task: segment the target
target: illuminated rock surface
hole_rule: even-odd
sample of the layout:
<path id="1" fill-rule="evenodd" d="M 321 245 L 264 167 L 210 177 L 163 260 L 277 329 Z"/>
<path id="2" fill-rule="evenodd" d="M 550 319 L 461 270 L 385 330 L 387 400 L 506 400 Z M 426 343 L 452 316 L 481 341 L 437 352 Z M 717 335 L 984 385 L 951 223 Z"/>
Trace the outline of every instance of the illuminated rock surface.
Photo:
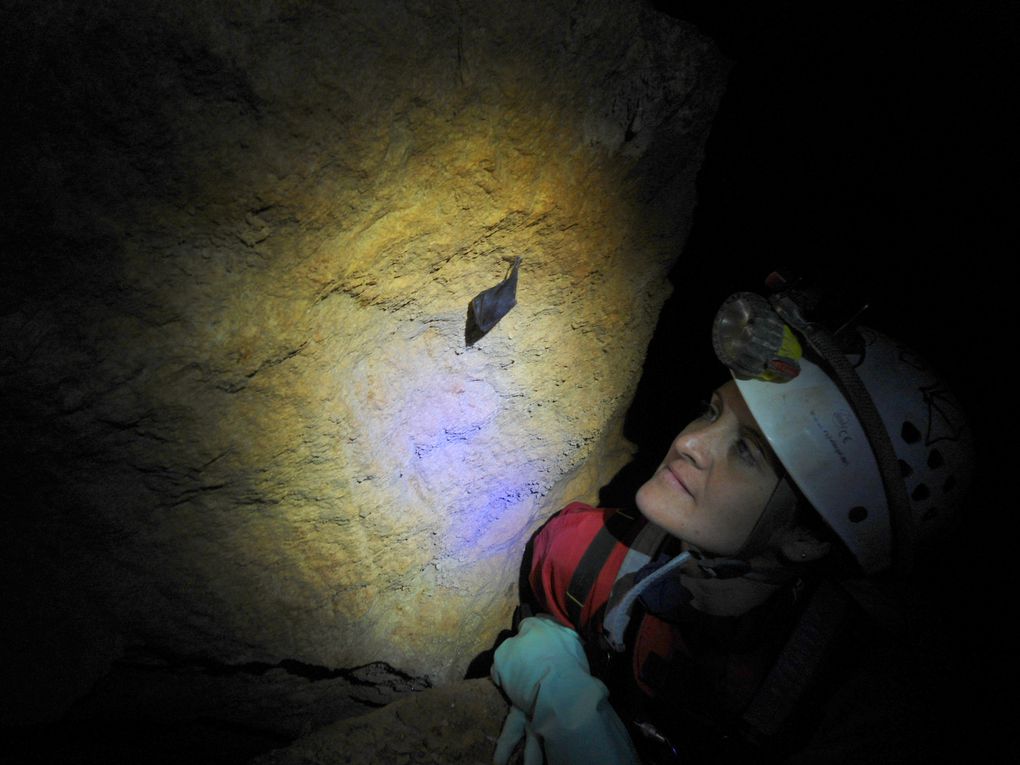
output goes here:
<path id="1" fill-rule="evenodd" d="M 706 38 L 636 2 L 540 3 L 450 2 L 366 2 L 358 3 L 207 3 L 185 12 L 158 2 L 18 4 L 5 20 L 8 86 L 17 111 L 10 231 L 0 327 L 3 426 L 17 479 L 3 487 L 8 514 L 4 558 L 12 591 L 4 662 L 40 666 L 12 683 L 3 714 L 15 722 L 51 719 L 88 690 L 130 646 L 230 668 L 287 661 L 350 673 L 371 664 L 418 687 L 456 679 L 508 622 L 521 550 L 536 525 L 570 498 L 591 499 L 630 455 L 620 429 L 667 286 L 665 275 L 686 237 L 702 149 L 722 86 L 725 64 Z M 466 310 L 471 297 L 501 280 L 514 256 L 522 256 L 516 307 L 483 338 L 466 344 Z M 283 695 L 279 708 L 312 710 L 317 696 Z M 336 683 L 337 715 L 351 692 Z M 163 696 L 184 708 L 187 691 Z"/>

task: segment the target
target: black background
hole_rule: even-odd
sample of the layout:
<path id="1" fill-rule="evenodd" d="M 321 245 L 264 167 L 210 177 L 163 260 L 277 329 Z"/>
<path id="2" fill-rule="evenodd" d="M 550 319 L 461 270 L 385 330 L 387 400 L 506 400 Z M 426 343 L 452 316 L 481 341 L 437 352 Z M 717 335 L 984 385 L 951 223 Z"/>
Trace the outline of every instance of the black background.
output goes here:
<path id="1" fill-rule="evenodd" d="M 625 432 L 639 448 L 638 456 L 602 493 L 606 504 L 622 502 L 655 466 L 696 402 L 726 377 L 711 350 L 711 322 L 722 299 L 739 289 L 762 290 L 765 276 L 778 267 L 817 278 L 849 304 L 869 305 L 861 320 L 918 349 L 947 377 L 971 420 L 978 448 L 975 480 L 956 532 L 928 554 L 920 587 L 929 618 L 919 642 L 932 682 L 943 696 L 935 705 L 948 742 L 997 755 L 1017 741 L 1007 714 L 1020 673 L 1016 670 L 1014 511 L 1018 503 L 1014 445 L 1018 423 L 1013 365 L 1016 325 L 1016 119 L 1018 3 L 740 3 L 736 2 L 654 2 L 662 11 L 700 26 L 734 63 L 698 180 L 699 199 L 691 235 L 671 274 L 674 290 L 655 333 Z"/>

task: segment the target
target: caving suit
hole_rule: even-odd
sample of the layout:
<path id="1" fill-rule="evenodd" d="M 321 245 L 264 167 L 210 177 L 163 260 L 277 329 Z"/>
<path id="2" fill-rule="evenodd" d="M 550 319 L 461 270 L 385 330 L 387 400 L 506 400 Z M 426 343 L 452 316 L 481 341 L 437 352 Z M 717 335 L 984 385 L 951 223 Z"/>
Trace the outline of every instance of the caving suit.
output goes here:
<path id="1" fill-rule="evenodd" d="M 852 608 L 846 597 L 803 582 L 787 570 L 753 571 L 744 560 L 692 557 L 675 566 L 682 544 L 636 512 L 600 509 L 574 502 L 551 519 L 534 537 L 524 561 L 529 591 L 522 600 L 534 611 L 546 613 L 581 636 L 593 673 L 610 688 L 610 700 L 627 725 L 644 762 L 779 762 L 793 748 L 801 748 L 824 710 L 811 706 L 823 665 L 849 622 Z M 669 564 L 675 569 L 657 580 L 653 573 Z"/>

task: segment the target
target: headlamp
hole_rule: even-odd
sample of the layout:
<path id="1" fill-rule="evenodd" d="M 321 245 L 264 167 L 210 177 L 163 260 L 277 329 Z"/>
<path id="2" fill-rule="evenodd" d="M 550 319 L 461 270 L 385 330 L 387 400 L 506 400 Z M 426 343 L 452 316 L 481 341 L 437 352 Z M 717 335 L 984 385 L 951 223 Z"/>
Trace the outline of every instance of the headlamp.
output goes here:
<path id="1" fill-rule="evenodd" d="M 734 374 L 747 401 L 747 390 L 755 386 L 754 380 L 784 383 L 799 377 L 803 363 L 805 375 L 789 388 L 768 386 L 773 392 L 764 397 L 774 402 L 788 399 L 802 402 L 801 381 L 819 375 L 833 386 L 860 428 L 862 438 L 866 440 L 875 465 L 876 481 L 883 491 L 896 552 L 893 566 L 904 576 L 912 566 L 914 530 L 909 501 L 898 461 L 889 435 L 871 396 L 838 342 L 822 323 L 809 320 L 803 311 L 817 308 L 812 296 L 775 272 L 766 282 L 773 292 L 770 299 L 748 292 L 735 293 L 722 304 L 713 323 L 713 346 L 717 356 Z M 795 481 L 810 480 L 810 475 L 799 479 L 784 461 L 785 466 Z M 811 358 L 805 360 L 801 341 L 810 350 Z M 755 413 L 761 422 L 764 413 Z M 843 537 L 838 525 L 831 523 Z M 755 407 L 748 401 L 753 414 Z M 857 532 L 847 532 L 852 538 Z"/>
<path id="2" fill-rule="evenodd" d="M 713 324 L 713 345 L 717 357 L 738 376 L 744 379 L 758 379 L 774 382 L 785 382 L 797 376 L 800 371 L 799 360 L 803 354 L 800 344 L 791 330 L 765 298 L 751 292 L 741 292 L 730 296 L 719 309 Z"/>

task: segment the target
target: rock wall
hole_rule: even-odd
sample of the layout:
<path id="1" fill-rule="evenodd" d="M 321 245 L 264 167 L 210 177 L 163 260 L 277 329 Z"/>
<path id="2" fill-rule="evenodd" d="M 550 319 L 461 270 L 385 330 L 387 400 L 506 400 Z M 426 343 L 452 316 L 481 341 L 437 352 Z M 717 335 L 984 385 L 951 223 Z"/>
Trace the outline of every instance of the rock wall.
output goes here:
<path id="1" fill-rule="evenodd" d="M 362 765 L 408 765 L 419 762 L 434 765 L 489 765 L 509 706 L 495 685 L 486 678 L 455 683 L 400 699 L 384 708 L 350 719 L 342 720 L 323 727 L 303 737 L 290 746 L 270 751 L 252 760 L 249 765 L 329 765 L 340 762 Z"/>
<path id="2" fill-rule="evenodd" d="M 369 1 L 174 4 L 128 1 L 5 3 L 2 43 L 14 112 L 0 313 L 0 385 L 6 462 L 4 560 L 11 591 L 4 662 L 27 668 L 10 687 L 3 715 L 16 721 L 51 718 L 85 692 L 129 646 L 231 664 L 292 661 L 331 669 L 386 664 L 421 685 L 456 678 L 508 621 L 523 544 L 540 522 L 570 498 L 590 499 L 630 456 L 620 429 L 667 286 L 665 276 L 688 231 L 703 146 L 725 79 L 726 64 L 707 38 L 637 2 Z M 516 306 L 483 338 L 466 341 L 467 306 L 476 293 L 499 282 L 516 256 L 522 257 Z"/>

